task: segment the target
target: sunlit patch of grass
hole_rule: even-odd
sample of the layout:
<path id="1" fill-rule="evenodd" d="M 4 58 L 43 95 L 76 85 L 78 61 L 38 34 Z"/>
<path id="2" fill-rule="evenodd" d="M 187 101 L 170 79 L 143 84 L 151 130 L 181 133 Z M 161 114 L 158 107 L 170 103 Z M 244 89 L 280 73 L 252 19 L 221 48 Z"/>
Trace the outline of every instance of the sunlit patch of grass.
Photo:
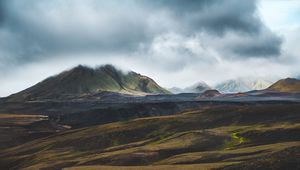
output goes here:
<path id="1" fill-rule="evenodd" d="M 246 140 L 246 138 L 238 136 L 238 134 L 239 133 L 235 132 L 231 134 L 231 138 L 235 140 L 235 142 L 236 140 L 238 144 L 241 144 L 245 142 Z"/>
<path id="2" fill-rule="evenodd" d="M 240 133 L 238 132 L 233 132 L 230 134 L 230 138 L 229 140 L 225 140 L 225 141 L 222 147 L 223 150 L 228 150 L 233 148 L 234 147 L 246 142 L 247 141 L 249 140 L 245 138 L 238 135 Z"/>

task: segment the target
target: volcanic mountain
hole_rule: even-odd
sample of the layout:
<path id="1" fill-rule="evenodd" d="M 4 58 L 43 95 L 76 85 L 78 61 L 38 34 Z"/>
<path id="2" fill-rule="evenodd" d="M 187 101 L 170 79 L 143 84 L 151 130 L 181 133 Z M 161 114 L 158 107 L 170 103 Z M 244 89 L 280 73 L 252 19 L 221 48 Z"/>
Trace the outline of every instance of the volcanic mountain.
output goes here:
<path id="1" fill-rule="evenodd" d="M 72 96 L 79 96 L 99 93 L 104 92 L 114 92 L 118 93 L 135 95 L 152 94 L 164 94 L 169 93 L 168 91 L 158 85 L 155 81 L 148 77 L 131 71 L 132 72 L 125 73 L 117 69 L 111 65 L 105 65 L 94 69 L 84 66 L 80 65 L 70 70 L 65 71 L 55 76 L 50 77 L 39 83 L 25 90 L 10 96 L 9 95 L 9 99 L 20 100 L 28 100 L 51 99 L 59 99 Z"/>
<path id="2" fill-rule="evenodd" d="M 282 92 L 300 92 L 300 80 L 293 78 L 285 78 L 287 79 L 282 79 L 278 81 L 272 85 L 268 88 L 266 89 L 268 90 Z"/>
<path id="3" fill-rule="evenodd" d="M 193 85 L 184 89 L 184 91 L 192 93 L 202 93 L 207 90 L 209 90 L 212 88 L 208 86 L 205 82 L 201 81 L 201 82 L 196 83 Z"/>
<path id="4" fill-rule="evenodd" d="M 175 87 L 169 89 L 169 91 L 170 91 L 175 94 L 184 93 L 202 93 L 206 91 L 206 90 L 210 90 L 212 88 L 204 82 L 203 81 L 199 81 L 201 82 L 198 82 L 191 86 L 187 87 L 183 89 Z"/>

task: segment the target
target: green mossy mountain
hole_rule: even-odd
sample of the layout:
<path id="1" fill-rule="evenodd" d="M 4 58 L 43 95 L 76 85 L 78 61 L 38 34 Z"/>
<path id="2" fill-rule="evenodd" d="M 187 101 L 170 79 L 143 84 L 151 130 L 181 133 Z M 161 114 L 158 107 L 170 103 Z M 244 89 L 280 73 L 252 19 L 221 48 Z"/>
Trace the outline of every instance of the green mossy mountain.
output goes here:
<path id="1" fill-rule="evenodd" d="M 39 99 L 58 99 L 66 97 L 75 96 L 79 96 L 99 93 L 104 92 L 113 92 L 125 94 L 139 95 L 148 94 L 165 94 L 169 93 L 168 91 L 158 85 L 155 81 L 148 77 L 131 71 L 127 73 L 122 72 L 111 65 L 105 65 L 94 69 L 84 66 L 80 65 L 70 70 L 65 71 L 55 76 L 50 77 L 39 83 L 25 90 L 10 96 L 9 98 L 12 99 L 38 100 Z"/>
<path id="2" fill-rule="evenodd" d="M 269 90 L 281 92 L 300 92 L 300 80 L 293 78 L 285 78 L 287 79 L 282 79 L 278 81 L 269 87 L 267 90 Z"/>

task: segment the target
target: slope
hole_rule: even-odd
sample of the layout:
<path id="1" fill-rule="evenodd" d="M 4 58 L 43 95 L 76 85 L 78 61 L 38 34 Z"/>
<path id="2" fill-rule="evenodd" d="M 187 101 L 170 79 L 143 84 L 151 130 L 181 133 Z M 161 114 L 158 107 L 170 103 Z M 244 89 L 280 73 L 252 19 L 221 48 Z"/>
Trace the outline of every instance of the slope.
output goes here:
<path id="1" fill-rule="evenodd" d="M 192 110 L 173 115 L 156 117 L 142 118 L 129 121 L 119 122 L 66 131 L 49 137 L 40 139 L 1 151 L 0 156 L 0 169 L 59 169 L 67 167 L 77 167 L 77 169 L 119 169 L 110 165 L 117 166 L 128 167 L 125 169 L 135 169 L 127 166 L 139 166 L 158 169 L 175 168 L 182 169 L 190 167 L 186 165 L 193 165 L 194 168 L 201 169 L 205 167 L 214 168 L 256 161 L 257 159 L 266 157 L 270 160 L 282 159 L 277 157 L 276 154 L 285 153 L 290 153 L 291 163 L 299 162 L 300 158 L 294 156 L 299 154 L 299 149 L 295 150 L 295 154 L 289 152 L 287 149 L 300 146 L 300 128 L 299 115 L 300 105 L 298 103 L 274 104 L 216 104 L 212 105 L 208 104 L 200 109 Z"/>

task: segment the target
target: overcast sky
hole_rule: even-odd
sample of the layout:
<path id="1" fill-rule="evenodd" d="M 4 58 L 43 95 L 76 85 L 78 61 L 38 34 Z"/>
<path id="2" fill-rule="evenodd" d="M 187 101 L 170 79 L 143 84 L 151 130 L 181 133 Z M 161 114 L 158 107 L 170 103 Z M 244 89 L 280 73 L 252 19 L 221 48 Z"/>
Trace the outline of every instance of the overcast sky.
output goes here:
<path id="1" fill-rule="evenodd" d="M 113 64 L 125 70 L 132 70 L 149 76 L 165 87 L 171 87 L 176 86 L 183 87 L 193 84 L 198 81 L 205 81 L 212 86 L 224 80 L 242 77 L 265 77 L 269 79 L 276 79 L 286 77 L 300 77 L 300 0 L 267 0 L 263 1 L 217 0 L 98 0 L 0 0 L 0 96 L 6 96 L 24 89 L 50 76 L 80 64 L 95 66 L 108 63 Z"/>

